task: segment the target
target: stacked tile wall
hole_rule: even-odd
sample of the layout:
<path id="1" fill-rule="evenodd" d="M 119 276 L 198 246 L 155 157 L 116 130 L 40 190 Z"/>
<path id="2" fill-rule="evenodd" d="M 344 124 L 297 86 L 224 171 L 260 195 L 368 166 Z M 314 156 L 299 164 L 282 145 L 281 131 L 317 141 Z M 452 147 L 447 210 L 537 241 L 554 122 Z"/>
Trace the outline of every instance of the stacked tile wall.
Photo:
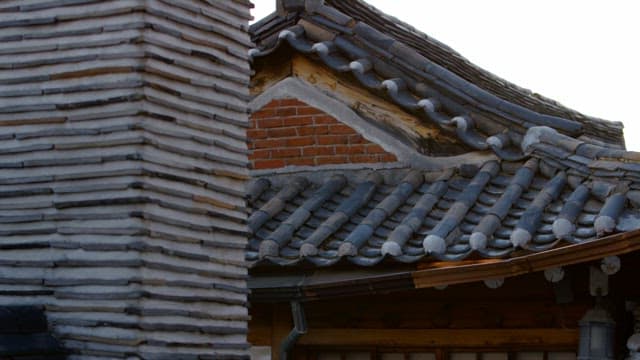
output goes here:
<path id="1" fill-rule="evenodd" d="M 320 110 L 310 106 L 298 99 L 281 99 L 272 101 L 251 115 L 251 127 L 248 132 L 251 165 L 255 170 L 281 168 L 287 166 L 310 166 L 334 164 L 365 163 L 380 163 L 397 161 L 395 155 L 388 153 L 380 146 L 367 140 L 352 128 L 342 123 Z"/>
<path id="2" fill-rule="evenodd" d="M 247 358 L 246 266 L 244 260 L 246 237 L 245 183 L 248 172 L 246 140 L 249 66 L 246 56 L 250 43 L 247 32 L 249 0 L 29 0 L 5 0 L 0 2 L 0 239 L 0 306 L 33 304 L 44 307 L 53 330 L 73 359 L 128 358 L 163 359 Z"/>

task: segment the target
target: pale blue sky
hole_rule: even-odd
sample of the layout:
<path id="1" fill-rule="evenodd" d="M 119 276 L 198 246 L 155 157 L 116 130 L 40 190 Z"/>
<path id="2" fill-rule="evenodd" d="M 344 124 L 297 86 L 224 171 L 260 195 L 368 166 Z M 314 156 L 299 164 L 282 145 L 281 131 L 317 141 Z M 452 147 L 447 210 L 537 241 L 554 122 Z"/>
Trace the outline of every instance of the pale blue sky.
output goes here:
<path id="1" fill-rule="evenodd" d="M 436 1 L 410 0 L 366 0 L 370 4 L 410 24 L 453 48 L 474 63 L 510 81 L 556 100 L 585 114 L 625 123 L 627 149 L 640 151 L 640 116 L 637 109 L 640 101 L 640 22 L 638 18 L 640 3 L 635 1 L 555 0 L 538 0 L 530 2 L 499 0 L 458 0 Z M 254 0 L 255 6 L 253 13 L 258 20 L 275 9 L 275 0 Z"/>

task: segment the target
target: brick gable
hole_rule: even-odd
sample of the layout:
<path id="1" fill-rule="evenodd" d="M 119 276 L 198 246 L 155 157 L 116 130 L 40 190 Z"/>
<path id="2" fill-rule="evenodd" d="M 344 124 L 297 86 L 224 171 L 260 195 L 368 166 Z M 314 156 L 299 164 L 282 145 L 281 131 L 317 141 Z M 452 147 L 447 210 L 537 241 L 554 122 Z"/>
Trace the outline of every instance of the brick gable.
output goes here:
<path id="1" fill-rule="evenodd" d="M 320 110 L 310 106 L 298 99 L 281 99 L 272 101 L 251 115 L 251 127 L 247 132 L 249 148 L 252 152 L 249 158 L 253 169 L 273 169 L 288 166 L 311 166 L 331 164 L 372 163 L 397 162 L 396 156 L 386 151 L 380 146 L 364 138 L 355 130 Z"/>

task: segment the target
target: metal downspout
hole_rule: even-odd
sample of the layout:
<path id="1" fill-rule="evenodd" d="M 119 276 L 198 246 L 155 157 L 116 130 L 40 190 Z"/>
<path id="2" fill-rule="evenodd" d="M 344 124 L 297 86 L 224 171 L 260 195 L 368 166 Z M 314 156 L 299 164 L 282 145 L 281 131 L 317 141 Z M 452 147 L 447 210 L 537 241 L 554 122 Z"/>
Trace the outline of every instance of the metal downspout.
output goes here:
<path id="1" fill-rule="evenodd" d="M 297 301 L 291 301 L 291 307 L 294 326 L 290 332 L 287 336 L 282 342 L 280 346 L 280 360 L 286 360 L 290 359 L 290 353 L 295 344 L 300 337 L 307 332 L 307 327 L 305 315 L 303 307 L 301 303 Z"/>

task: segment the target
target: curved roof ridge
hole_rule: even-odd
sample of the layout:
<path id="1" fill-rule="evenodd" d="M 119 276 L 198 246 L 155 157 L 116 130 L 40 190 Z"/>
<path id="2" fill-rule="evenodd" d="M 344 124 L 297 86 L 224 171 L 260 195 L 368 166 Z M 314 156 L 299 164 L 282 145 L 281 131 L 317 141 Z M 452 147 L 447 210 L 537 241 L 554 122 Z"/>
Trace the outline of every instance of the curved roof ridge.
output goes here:
<path id="1" fill-rule="evenodd" d="M 460 53 L 451 47 L 435 38 L 427 34 L 421 30 L 414 26 L 392 15 L 383 12 L 379 9 L 365 1 L 358 1 L 367 8 L 381 17 L 386 18 L 390 20 L 397 25 L 402 27 L 411 32 L 425 39 L 433 42 L 437 44 L 441 47 L 447 50 L 453 54 L 457 55 L 465 59 Z M 329 0 L 326 2 L 333 3 Z"/>
<path id="2" fill-rule="evenodd" d="M 563 148 L 575 147 L 574 139 L 548 128 L 538 128 L 539 136 L 530 145 L 528 158 L 514 162 L 505 160 L 489 161 L 481 166 L 463 166 L 447 172 L 430 173 L 412 168 L 391 170 L 389 175 L 370 170 L 366 175 L 355 176 L 347 171 L 340 173 L 348 183 L 340 190 L 316 199 L 308 198 L 309 194 L 321 192 L 325 184 L 315 183 L 310 178 L 319 178 L 317 173 L 307 173 L 309 187 L 291 199 L 283 214 L 273 217 L 253 232 L 246 258 L 254 267 L 265 265 L 328 267 L 339 264 L 372 267 L 384 262 L 399 264 L 433 260 L 450 261 L 479 258 L 496 259 L 512 258 L 520 249 L 535 253 L 572 244 L 580 244 L 601 239 L 609 234 L 640 229 L 640 164 L 631 160 L 608 162 L 602 166 L 595 160 L 588 162 L 581 156 L 545 153 L 549 146 L 564 141 Z M 259 213 L 291 185 L 285 181 L 264 181 L 270 187 L 253 205 L 254 213 Z M 273 230 L 290 226 L 302 211 L 306 216 L 287 232 Z M 313 201 L 315 210 L 307 214 L 306 201 Z M 279 251 L 266 252 L 276 242 Z"/>
<path id="3" fill-rule="evenodd" d="M 410 25 L 379 10 L 362 0 L 345 1 L 333 0 L 291 0 L 290 11 L 280 11 L 278 16 L 271 14 L 266 21 L 255 24 L 251 28 L 253 39 L 261 48 L 274 46 L 274 35 L 298 23 L 301 18 L 325 26 L 329 26 L 331 30 L 347 37 L 353 36 L 354 27 L 359 23 L 368 26 L 413 51 L 418 55 L 425 58 L 459 77 L 470 85 L 475 86 L 514 106 L 524 108 L 544 116 L 550 116 L 579 122 L 584 125 L 581 135 L 584 139 L 603 142 L 613 147 L 624 148 L 623 127 L 622 122 L 614 122 L 585 115 L 558 102 L 512 83 L 474 64 L 451 48 Z"/>

